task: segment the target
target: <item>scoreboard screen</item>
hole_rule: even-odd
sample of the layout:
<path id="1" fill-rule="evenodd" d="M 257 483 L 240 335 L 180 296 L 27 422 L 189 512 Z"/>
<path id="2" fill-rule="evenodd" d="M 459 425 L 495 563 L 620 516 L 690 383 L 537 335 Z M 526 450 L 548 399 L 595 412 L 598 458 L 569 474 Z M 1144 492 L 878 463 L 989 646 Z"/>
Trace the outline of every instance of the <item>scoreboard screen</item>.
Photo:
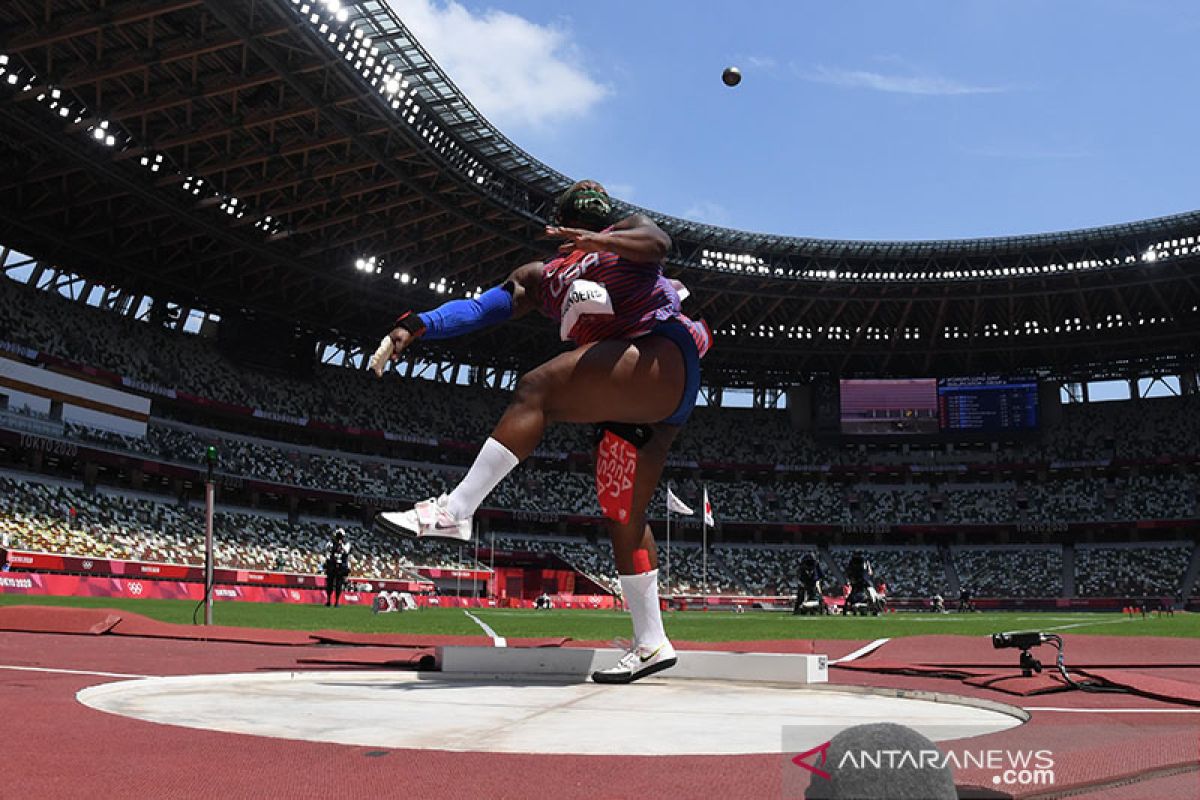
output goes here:
<path id="1" fill-rule="evenodd" d="M 934 378 L 912 379 L 840 380 L 841 433 L 848 435 L 894 435 L 935 434 L 939 433 L 937 382 Z"/>
<path id="2" fill-rule="evenodd" d="M 977 376 L 939 379 L 937 383 L 939 426 L 943 433 L 998 433 L 1032 431 L 1038 428 L 1038 387 L 1036 379 L 993 376 Z"/>

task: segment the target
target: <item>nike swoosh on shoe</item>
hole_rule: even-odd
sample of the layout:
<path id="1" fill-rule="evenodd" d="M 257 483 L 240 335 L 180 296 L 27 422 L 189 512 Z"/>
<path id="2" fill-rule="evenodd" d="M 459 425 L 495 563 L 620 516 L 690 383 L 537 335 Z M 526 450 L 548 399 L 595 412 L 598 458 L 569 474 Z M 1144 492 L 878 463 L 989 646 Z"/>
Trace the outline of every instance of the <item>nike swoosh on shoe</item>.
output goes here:
<path id="1" fill-rule="evenodd" d="M 660 645 L 659 647 L 649 654 L 644 656 L 640 654 L 638 656 L 642 663 L 644 663 L 655 657 L 663 649 L 663 645 Z"/>

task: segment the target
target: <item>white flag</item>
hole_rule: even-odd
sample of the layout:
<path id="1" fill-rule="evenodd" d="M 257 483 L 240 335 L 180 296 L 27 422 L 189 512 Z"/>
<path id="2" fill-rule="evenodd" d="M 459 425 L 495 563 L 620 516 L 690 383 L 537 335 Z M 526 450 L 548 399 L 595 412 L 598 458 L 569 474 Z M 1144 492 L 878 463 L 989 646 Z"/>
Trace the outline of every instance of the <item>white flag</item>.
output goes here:
<path id="1" fill-rule="evenodd" d="M 666 502 L 668 511 L 683 515 L 691 515 L 695 512 L 680 500 L 668 487 L 667 491 Z"/>
<path id="2" fill-rule="evenodd" d="M 708 526 L 715 526 L 715 520 L 714 522 L 712 507 L 708 499 L 707 489 L 705 486 L 703 497 L 704 520 L 704 524 Z"/>

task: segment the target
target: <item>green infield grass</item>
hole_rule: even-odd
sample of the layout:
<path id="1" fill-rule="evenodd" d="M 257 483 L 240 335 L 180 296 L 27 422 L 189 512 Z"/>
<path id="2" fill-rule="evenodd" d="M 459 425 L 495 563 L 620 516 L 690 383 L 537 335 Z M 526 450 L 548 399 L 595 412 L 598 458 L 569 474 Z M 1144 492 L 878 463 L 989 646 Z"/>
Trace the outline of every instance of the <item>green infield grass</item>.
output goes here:
<path id="1" fill-rule="evenodd" d="M 1129 618 L 1117 613 L 1047 612 L 993 612 L 937 615 L 927 613 L 903 612 L 874 617 L 794 617 L 787 613 L 754 611 L 746 612 L 666 612 L 664 624 L 669 635 L 677 641 L 726 641 L 796 639 L 838 639 L 871 640 L 886 637 L 937 634 L 983 636 L 1000 631 L 1025 630 L 1102 635 L 1200 637 L 1200 615 L 1183 613 L 1163 617 Z M 368 607 L 346 606 L 335 608 L 289 604 L 268 604 L 221 601 L 214 605 L 214 622 L 218 625 L 305 630 L 335 629 L 358 632 L 481 635 L 481 629 L 462 609 L 434 608 L 414 612 L 373 615 Z M 616 611 L 568 610 L 469 609 L 502 637 L 569 637 L 582 640 L 609 640 L 630 635 L 629 615 Z M 44 605 L 123 609 L 167 622 L 191 624 L 196 604 L 189 601 L 138 599 L 0 595 L 0 605 Z"/>

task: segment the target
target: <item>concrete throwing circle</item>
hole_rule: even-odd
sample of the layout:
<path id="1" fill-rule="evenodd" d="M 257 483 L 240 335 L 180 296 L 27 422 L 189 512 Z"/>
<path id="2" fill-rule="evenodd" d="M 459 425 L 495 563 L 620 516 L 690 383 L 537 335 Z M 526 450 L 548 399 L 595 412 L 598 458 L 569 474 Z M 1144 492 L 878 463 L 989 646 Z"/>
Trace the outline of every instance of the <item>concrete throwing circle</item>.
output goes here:
<path id="1" fill-rule="evenodd" d="M 908 725 L 939 741 L 997 732 L 1022 724 L 1020 710 L 970 699 L 930 695 L 925 699 L 871 691 L 698 680 L 647 680 L 626 686 L 601 686 L 591 683 L 505 682 L 436 678 L 416 673 L 371 671 L 204 675 L 152 678 L 104 684 L 79 691 L 78 700 L 91 708 L 146 721 L 216 731 L 371 747 L 507 753 L 594 755 L 697 755 L 782 753 L 784 725 L 789 726 L 788 750 L 820 744 L 845 727 L 884 720 Z"/>

